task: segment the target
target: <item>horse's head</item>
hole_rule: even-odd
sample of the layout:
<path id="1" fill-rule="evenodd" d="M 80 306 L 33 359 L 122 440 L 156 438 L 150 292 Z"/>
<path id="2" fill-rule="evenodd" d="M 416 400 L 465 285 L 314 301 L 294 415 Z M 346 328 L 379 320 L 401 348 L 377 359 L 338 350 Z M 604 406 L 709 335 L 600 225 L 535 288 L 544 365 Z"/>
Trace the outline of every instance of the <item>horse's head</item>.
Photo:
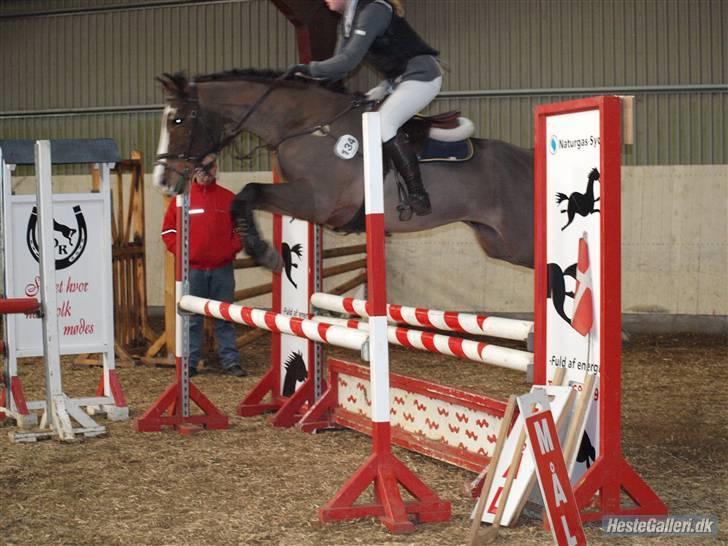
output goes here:
<path id="1" fill-rule="evenodd" d="M 208 119 L 206 119 L 198 101 L 195 83 L 189 83 L 182 74 L 170 75 L 166 74 L 159 79 L 164 88 L 167 104 L 162 114 L 161 131 L 153 177 L 154 185 L 170 196 L 184 192 L 196 168 L 205 168 L 213 162 L 218 151 L 219 135 Z"/>

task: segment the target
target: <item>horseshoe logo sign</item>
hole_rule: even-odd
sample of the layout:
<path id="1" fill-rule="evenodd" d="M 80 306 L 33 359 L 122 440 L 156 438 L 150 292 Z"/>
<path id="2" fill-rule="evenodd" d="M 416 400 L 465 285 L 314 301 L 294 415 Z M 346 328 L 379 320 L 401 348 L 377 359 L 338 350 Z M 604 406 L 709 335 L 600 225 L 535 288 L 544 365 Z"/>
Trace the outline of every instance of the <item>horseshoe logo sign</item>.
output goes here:
<path id="1" fill-rule="evenodd" d="M 56 270 L 66 269 L 75 263 L 83 255 L 88 239 L 86 222 L 80 206 L 76 204 L 73 208 L 77 227 L 71 227 L 53 220 L 55 257 L 55 264 Z M 34 259 L 38 262 L 40 254 L 37 236 L 37 230 L 38 220 L 37 207 L 33 207 L 28 222 L 26 233 L 26 243 Z"/>

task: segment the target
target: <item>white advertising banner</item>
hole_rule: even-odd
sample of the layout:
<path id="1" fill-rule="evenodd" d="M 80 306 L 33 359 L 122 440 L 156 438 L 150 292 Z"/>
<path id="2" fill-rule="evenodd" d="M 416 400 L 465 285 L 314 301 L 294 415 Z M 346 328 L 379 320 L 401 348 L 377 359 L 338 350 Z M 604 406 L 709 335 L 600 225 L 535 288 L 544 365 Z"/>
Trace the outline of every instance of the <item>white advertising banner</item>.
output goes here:
<path id="1" fill-rule="evenodd" d="M 108 324 L 108 306 L 113 304 L 111 296 L 113 288 L 107 274 L 108 265 L 105 261 L 111 245 L 105 223 L 109 221 L 105 213 L 106 204 L 101 194 L 57 194 L 53 196 L 53 236 L 55 252 L 57 307 L 61 354 L 77 354 L 109 351 L 113 338 L 112 325 Z M 11 227 L 6 234 L 6 288 L 8 297 L 40 297 L 40 288 L 37 209 L 35 195 L 10 196 L 6 225 Z M 43 356 L 41 319 L 33 316 L 11 315 L 7 317 L 10 348 L 17 357 Z"/>
<path id="2" fill-rule="evenodd" d="M 600 245 L 600 113 L 598 109 L 548 116 L 546 123 L 546 145 L 547 256 L 549 284 L 547 308 L 546 352 L 547 376 L 550 381 L 558 368 L 565 368 L 567 383 L 580 391 L 586 372 L 597 373 L 600 365 L 600 314 L 597 310 L 593 315 L 594 324 L 588 336 L 582 336 L 571 324 L 574 312 L 577 261 L 580 238 L 584 237 L 587 243 L 592 283 L 593 309 L 601 310 L 600 277 L 601 250 Z M 585 433 L 578 451 L 577 462 L 571 479 L 574 484 L 599 455 L 598 385 L 595 392 L 595 401 L 587 421 Z"/>
<path id="3" fill-rule="evenodd" d="M 310 240 L 310 230 L 308 222 L 282 215 L 282 245 L 281 252 L 284 264 L 281 274 L 281 313 L 291 317 L 309 318 L 309 301 L 312 294 L 309 280 L 314 273 L 309 268 L 314 250 Z M 280 335 L 280 375 L 281 395 L 289 397 L 302 385 L 312 368 L 309 361 L 312 356 L 310 349 L 311 343 L 306 339 L 288 335 Z"/>

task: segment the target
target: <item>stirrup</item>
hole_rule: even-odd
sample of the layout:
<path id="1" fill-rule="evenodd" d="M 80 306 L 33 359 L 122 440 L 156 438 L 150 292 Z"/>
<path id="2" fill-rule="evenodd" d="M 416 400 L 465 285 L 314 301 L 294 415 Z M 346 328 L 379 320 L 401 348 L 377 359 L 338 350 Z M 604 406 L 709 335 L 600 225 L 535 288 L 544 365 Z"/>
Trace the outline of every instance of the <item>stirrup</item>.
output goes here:
<path id="1" fill-rule="evenodd" d="M 418 210 L 414 210 L 411 197 L 411 195 L 401 200 L 401 202 L 397 206 L 397 210 L 399 213 L 399 221 L 406 222 L 412 219 L 413 214 L 420 216 L 425 216 L 432 213 L 432 209 L 431 204 L 429 207 Z"/>

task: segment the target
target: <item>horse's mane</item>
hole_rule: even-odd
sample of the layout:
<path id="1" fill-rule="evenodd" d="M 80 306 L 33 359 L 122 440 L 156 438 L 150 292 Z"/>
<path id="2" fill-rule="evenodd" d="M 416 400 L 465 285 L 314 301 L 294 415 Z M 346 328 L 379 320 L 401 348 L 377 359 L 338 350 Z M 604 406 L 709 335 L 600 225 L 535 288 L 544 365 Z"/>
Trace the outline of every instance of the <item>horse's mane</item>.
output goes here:
<path id="1" fill-rule="evenodd" d="M 248 68 L 229 70 L 210 74 L 194 76 L 193 82 L 198 83 L 220 81 L 253 81 L 265 83 L 271 83 L 285 73 L 277 70 Z M 342 94 L 350 94 L 341 81 L 314 80 L 298 78 L 295 77 L 278 83 L 278 85 L 298 88 L 321 87 L 330 91 Z M 180 76 L 185 77 L 180 72 L 172 76 L 173 81 Z"/>

